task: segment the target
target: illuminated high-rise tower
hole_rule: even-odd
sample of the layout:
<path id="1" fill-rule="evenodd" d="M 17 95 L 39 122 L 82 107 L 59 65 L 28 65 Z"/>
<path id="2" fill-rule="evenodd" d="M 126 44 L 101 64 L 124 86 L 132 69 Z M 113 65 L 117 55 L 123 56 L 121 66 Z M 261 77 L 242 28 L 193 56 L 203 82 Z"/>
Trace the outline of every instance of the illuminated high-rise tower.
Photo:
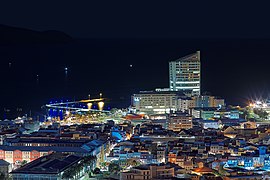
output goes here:
<path id="1" fill-rule="evenodd" d="M 169 80 L 169 84 L 170 90 L 175 91 L 191 91 L 192 96 L 193 95 L 200 95 L 200 84 L 201 86 L 200 79 L 200 65 L 201 67 L 200 60 L 200 51 L 197 51 L 197 52 L 178 59 L 174 61 L 169 62 L 169 75 L 170 79 Z"/>

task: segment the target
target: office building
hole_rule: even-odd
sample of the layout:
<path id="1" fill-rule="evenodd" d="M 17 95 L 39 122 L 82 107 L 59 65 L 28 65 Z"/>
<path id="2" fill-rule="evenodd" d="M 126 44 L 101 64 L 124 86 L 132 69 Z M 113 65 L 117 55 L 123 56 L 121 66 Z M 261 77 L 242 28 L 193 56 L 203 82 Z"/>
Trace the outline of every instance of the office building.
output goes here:
<path id="1" fill-rule="evenodd" d="M 178 59 L 174 61 L 169 62 L 169 86 L 171 91 L 177 91 L 182 90 L 180 91 L 192 90 L 190 95 L 200 95 L 200 84 L 201 86 L 200 79 L 200 65 L 201 67 L 200 60 L 200 51 L 197 51 L 197 52 Z"/>

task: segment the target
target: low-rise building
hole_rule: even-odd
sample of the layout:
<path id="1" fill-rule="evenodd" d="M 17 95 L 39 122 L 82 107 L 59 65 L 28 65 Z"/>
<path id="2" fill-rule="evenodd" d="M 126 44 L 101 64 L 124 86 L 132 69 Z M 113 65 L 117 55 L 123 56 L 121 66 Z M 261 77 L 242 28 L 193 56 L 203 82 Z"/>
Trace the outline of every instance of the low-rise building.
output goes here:
<path id="1" fill-rule="evenodd" d="M 19 137 L 6 139 L 4 144 L 10 146 L 34 146 L 43 147 L 49 146 L 66 147 L 80 147 L 84 144 L 91 141 L 90 139 L 58 139 L 51 137 L 52 138 L 40 137 L 26 136 L 23 136 Z"/>
<path id="2" fill-rule="evenodd" d="M 131 171 L 127 172 L 121 172 L 120 177 L 121 180 L 136 180 L 155 179 L 166 179 L 173 178 L 175 175 L 174 167 L 171 167 L 168 165 L 161 164 L 159 165 L 154 164 L 156 165 L 150 164 L 152 165 L 143 165 L 133 168 Z"/>
<path id="3" fill-rule="evenodd" d="M 8 130 L 0 132 L 0 145 L 3 145 L 6 139 L 9 138 L 15 138 L 18 133 L 17 130 L 13 129 L 9 129 L 11 130 Z"/>
<path id="4" fill-rule="evenodd" d="M 11 172 L 12 176 L 12 179 L 17 180 L 41 179 L 46 179 L 55 180 L 66 179 L 65 174 L 68 174 L 70 169 L 78 164 L 82 159 L 82 157 L 73 155 L 55 154 L 50 154 L 52 155 L 45 156 L 23 166 Z M 70 173 L 69 176 L 71 175 Z"/>
<path id="5" fill-rule="evenodd" d="M 158 163 L 166 163 L 166 161 L 167 147 L 165 145 L 161 145 L 157 147 L 157 159 Z"/>
<path id="6" fill-rule="evenodd" d="M 201 123 L 203 128 L 206 129 L 219 129 L 220 127 L 220 122 L 216 120 L 203 120 L 199 123 Z"/>
<path id="7" fill-rule="evenodd" d="M 173 113 L 175 114 L 171 114 L 168 119 L 168 129 L 174 131 L 180 131 L 182 129 L 189 129 L 193 127 L 192 120 L 192 116 L 186 113 Z"/>
<path id="8" fill-rule="evenodd" d="M 2 159 L 8 162 L 13 166 L 21 165 L 22 161 L 29 162 L 33 161 L 43 156 L 50 154 L 54 152 L 61 152 L 69 154 L 76 154 L 82 156 L 92 155 L 97 157 L 97 165 L 98 167 L 101 162 L 104 162 L 105 158 L 106 149 L 108 148 L 108 141 L 94 140 L 91 141 L 81 146 L 82 147 L 78 147 L 50 146 L 0 146 L 0 159 Z"/>
<path id="9" fill-rule="evenodd" d="M 214 113 L 214 118 L 218 118 L 218 119 L 222 118 L 235 119 L 239 119 L 240 115 L 239 116 L 239 111 L 236 109 L 219 109 L 221 110 L 216 110 Z"/>
<path id="10" fill-rule="evenodd" d="M 190 108 L 192 108 L 196 107 L 195 98 L 196 97 L 182 97 L 178 99 L 178 110 L 182 112 L 188 112 Z"/>
<path id="11" fill-rule="evenodd" d="M 214 96 L 202 95 L 204 96 L 198 96 L 194 97 L 195 102 L 195 106 L 193 107 L 221 107 L 225 105 L 224 99 L 218 98 Z"/>
<path id="12" fill-rule="evenodd" d="M 196 107 L 192 109 L 191 112 L 192 116 L 195 118 L 201 118 L 205 120 L 214 118 L 214 113 L 217 109 L 218 108 L 208 107 L 203 108 L 197 107 Z"/>

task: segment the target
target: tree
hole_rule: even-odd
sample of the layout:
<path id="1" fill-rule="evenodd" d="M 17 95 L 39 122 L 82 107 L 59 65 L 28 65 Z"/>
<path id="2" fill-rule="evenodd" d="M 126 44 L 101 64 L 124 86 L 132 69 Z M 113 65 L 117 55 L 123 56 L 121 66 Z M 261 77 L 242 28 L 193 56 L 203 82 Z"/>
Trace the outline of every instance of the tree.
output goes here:
<path id="1" fill-rule="evenodd" d="M 91 170 L 96 161 L 97 158 L 94 156 L 90 156 L 92 155 L 88 156 L 85 156 L 82 161 L 81 163 L 83 167 L 86 167 L 86 171 L 87 171 Z"/>
<path id="2" fill-rule="evenodd" d="M 73 179 L 73 176 L 74 172 L 71 172 L 73 171 L 69 169 L 65 171 L 62 176 L 62 179 Z"/>
<path id="3" fill-rule="evenodd" d="M 110 114 L 114 114 L 119 110 L 117 108 L 112 108 L 110 112 L 112 113 Z"/>
<path id="4" fill-rule="evenodd" d="M 131 158 L 127 160 L 127 164 L 133 167 L 135 167 L 139 165 L 140 165 L 139 161 L 133 158 Z"/>
<path id="5" fill-rule="evenodd" d="M 93 172 L 95 174 L 100 174 L 101 172 L 99 168 L 95 168 Z"/>
<path id="6" fill-rule="evenodd" d="M 118 164 L 113 162 L 113 163 L 110 164 L 108 168 L 110 172 L 115 173 L 116 173 L 120 172 L 121 168 Z"/>
<path id="7" fill-rule="evenodd" d="M 24 160 L 21 162 L 21 166 L 23 166 L 28 163 L 26 160 Z"/>
<path id="8" fill-rule="evenodd" d="M 268 117 L 268 113 L 265 111 L 261 109 L 257 109 L 257 108 L 253 110 L 255 114 L 257 114 L 260 118 L 265 119 L 269 118 Z"/>
<path id="9" fill-rule="evenodd" d="M 6 180 L 6 178 L 4 174 L 2 173 L 0 173 L 0 180 Z"/>
<path id="10" fill-rule="evenodd" d="M 77 164 L 71 167 L 67 170 L 64 173 L 62 177 L 64 179 L 73 179 L 74 176 L 76 180 L 78 178 L 82 175 L 81 174 L 82 170 L 84 169 L 84 173 L 85 172 L 89 172 L 89 171 L 95 162 L 96 161 L 96 157 L 92 156 L 87 156 L 83 157 L 82 161 L 81 161 Z M 87 167 L 91 166 L 90 167 L 90 168 Z M 87 168 L 85 169 L 83 168 Z"/>

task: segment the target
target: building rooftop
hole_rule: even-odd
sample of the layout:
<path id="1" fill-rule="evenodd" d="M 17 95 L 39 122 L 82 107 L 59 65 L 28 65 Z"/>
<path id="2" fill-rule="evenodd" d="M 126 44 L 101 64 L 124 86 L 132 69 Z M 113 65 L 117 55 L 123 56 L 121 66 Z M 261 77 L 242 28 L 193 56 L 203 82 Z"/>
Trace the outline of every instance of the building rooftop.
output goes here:
<path id="1" fill-rule="evenodd" d="M 50 155 L 44 156 L 29 163 L 22 167 L 15 170 L 10 173 L 13 174 L 58 174 L 66 169 L 71 166 L 78 162 L 82 159 L 82 157 L 74 155 L 56 154 L 52 154 Z"/>
<path id="2" fill-rule="evenodd" d="M 86 139 L 87 140 L 83 139 L 78 140 L 68 139 L 56 139 L 52 138 L 48 139 L 42 138 L 31 138 L 31 136 L 28 138 L 25 136 L 21 138 L 10 138 L 5 140 L 9 143 L 51 143 L 49 144 L 54 143 L 58 143 L 56 144 L 65 143 L 63 144 L 67 143 L 82 144 L 83 144 L 88 142 L 92 140 Z"/>
<path id="3" fill-rule="evenodd" d="M 164 94 L 169 95 L 167 94 L 176 95 L 180 95 L 184 96 L 184 93 L 181 91 L 157 91 L 151 90 L 153 91 L 138 91 L 140 92 L 136 94 L 157 94 L 161 95 Z"/>
<path id="4" fill-rule="evenodd" d="M 163 164 L 147 164 L 138 166 L 133 168 L 133 169 L 144 170 L 150 170 L 150 168 L 151 166 L 162 167 L 165 169 L 169 169 L 172 168 L 172 164 L 171 163 L 165 164 L 161 163 Z"/>
<path id="5" fill-rule="evenodd" d="M 194 172 L 199 173 L 212 173 L 215 171 L 213 169 L 206 167 L 200 167 L 202 168 L 197 168 L 193 170 Z"/>
<path id="6" fill-rule="evenodd" d="M 0 159 L 0 166 L 6 166 L 10 165 L 10 163 L 2 159 Z"/>
<path id="7" fill-rule="evenodd" d="M 207 111 L 215 111 L 218 109 L 215 107 L 195 107 L 194 110 L 198 110 Z"/>
<path id="8" fill-rule="evenodd" d="M 47 146 L 0 146 L 0 152 L 1 150 L 8 151 L 13 151 L 17 150 L 24 151 L 36 151 L 34 150 L 41 152 L 50 152 L 48 151 L 57 152 L 67 152 L 82 153 L 86 153 L 90 152 L 80 147 L 65 147 Z"/>
<path id="9" fill-rule="evenodd" d="M 197 51 L 197 52 L 187 55 L 176 60 L 170 62 L 176 62 L 183 61 L 181 62 L 186 61 L 200 61 L 200 51 Z"/>

